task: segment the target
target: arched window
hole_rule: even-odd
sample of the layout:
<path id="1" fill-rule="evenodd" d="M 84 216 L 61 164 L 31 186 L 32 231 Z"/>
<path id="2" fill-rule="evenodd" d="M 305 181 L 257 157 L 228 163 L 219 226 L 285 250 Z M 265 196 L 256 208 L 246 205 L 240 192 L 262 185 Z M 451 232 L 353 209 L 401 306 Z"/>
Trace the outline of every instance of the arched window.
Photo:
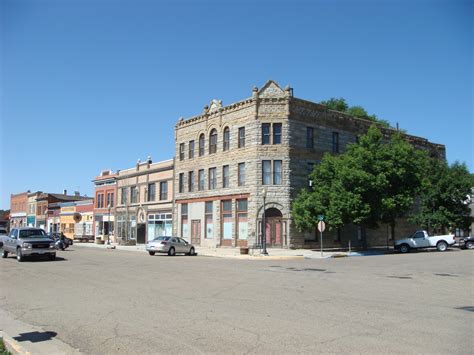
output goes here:
<path id="1" fill-rule="evenodd" d="M 211 130 L 209 138 L 209 154 L 212 154 L 217 152 L 217 131 L 218 130 L 215 129 Z"/>
<path id="2" fill-rule="evenodd" d="M 223 136 L 223 151 L 225 151 L 229 150 L 230 146 L 230 132 L 229 127 L 227 127 L 224 129 Z"/>
<path id="3" fill-rule="evenodd" d="M 199 137 L 199 156 L 203 156 L 204 155 L 205 143 L 205 135 L 203 134 L 202 133 Z"/>

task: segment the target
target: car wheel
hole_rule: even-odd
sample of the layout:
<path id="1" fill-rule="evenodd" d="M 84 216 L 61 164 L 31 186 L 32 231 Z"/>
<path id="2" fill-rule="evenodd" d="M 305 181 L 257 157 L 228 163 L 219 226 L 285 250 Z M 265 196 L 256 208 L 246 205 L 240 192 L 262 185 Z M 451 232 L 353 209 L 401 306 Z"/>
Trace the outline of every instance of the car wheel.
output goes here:
<path id="1" fill-rule="evenodd" d="M 447 250 L 448 246 L 446 242 L 442 241 L 441 241 L 439 242 L 438 242 L 436 247 L 438 251 L 442 252 Z"/>
<path id="2" fill-rule="evenodd" d="M 403 253 L 407 253 L 411 250 L 410 249 L 409 245 L 405 244 L 402 244 L 400 247 L 400 252 Z"/>
<path id="3" fill-rule="evenodd" d="M 3 251 L 2 254 L 2 258 L 7 258 L 8 256 L 8 252 L 7 251 Z"/>
<path id="4" fill-rule="evenodd" d="M 474 242 L 470 241 L 468 241 L 467 243 L 466 241 L 465 247 L 468 249 L 474 249 Z"/>
<path id="5" fill-rule="evenodd" d="M 194 247 L 191 247 L 189 252 L 188 255 L 193 256 L 195 255 L 195 251 Z"/>
<path id="6" fill-rule="evenodd" d="M 24 256 L 23 256 L 20 248 L 17 248 L 17 250 L 16 257 L 18 262 L 23 262 L 24 260 Z"/>
<path id="7" fill-rule="evenodd" d="M 56 258 L 56 254 L 52 254 L 48 255 L 49 260 L 54 261 Z"/>
<path id="8" fill-rule="evenodd" d="M 149 255 L 152 256 L 156 255 L 155 254 L 155 252 L 153 251 L 149 251 Z"/>
<path id="9" fill-rule="evenodd" d="M 168 255 L 171 256 L 175 256 L 176 253 L 174 247 L 171 247 L 168 252 Z"/>

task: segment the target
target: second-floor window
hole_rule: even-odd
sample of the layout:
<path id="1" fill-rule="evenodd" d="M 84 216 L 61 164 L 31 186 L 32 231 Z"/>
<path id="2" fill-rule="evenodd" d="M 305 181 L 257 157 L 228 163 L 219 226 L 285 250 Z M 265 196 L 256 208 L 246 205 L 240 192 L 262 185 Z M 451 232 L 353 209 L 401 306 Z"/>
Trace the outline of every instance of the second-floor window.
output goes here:
<path id="1" fill-rule="evenodd" d="M 281 144 L 282 125 L 281 123 L 274 123 L 273 126 L 273 144 Z"/>
<path id="2" fill-rule="evenodd" d="M 192 141 L 189 141 L 189 146 L 188 157 L 189 159 L 193 159 L 194 157 L 194 140 L 190 140 Z"/>
<path id="3" fill-rule="evenodd" d="M 263 160 L 262 163 L 262 184 L 265 185 L 272 185 L 270 184 L 278 185 L 282 184 L 282 160 L 276 160 L 273 161 L 269 160 Z M 272 162 L 273 164 L 273 170 L 272 167 Z"/>
<path id="4" fill-rule="evenodd" d="M 245 163 L 239 163 L 238 166 L 238 186 L 244 186 L 245 184 Z"/>
<path id="5" fill-rule="evenodd" d="M 238 130 L 238 148 L 242 148 L 245 147 L 245 127 L 240 127 Z"/>
<path id="6" fill-rule="evenodd" d="M 223 174 L 222 180 L 223 184 L 223 188 L 225 188 L 229 187 L 229 165 L 225 165 L 224 167 L 223 165 L 223 169 L 222 176 Z"/>
<path id="7" fill-rule="evenodd" d="M 107 192 L 107 207 L 114 207 L 114 194 L 113 192 L 109 192 L 108 194 Z"/>
<path id="8" fill-rule="evenodd" d="M 230 132 L 229 127 L 227 127 L 224 129 L 223 136 L 223 151 L 225 151 L 229 150 L 230 146 Z"/>
<path id="9" fill-rule="evenodd" d="M 306 148 L 314 148 L 314 129 L 311 127 L 307 127 L 306 136 Z"/>
<path id="10" fill-rule="evenodd" d="M 168 198 L 168 185 L 167 181 L 163 181 L 161 182 L 160 183 L 160 200 L 167 200 Z"/>
<path id="11" fill-rule="evenodd" d="M 183 143 L 180 144 L 179 153 L 179 157 L 180 161 L 184 160 L 185 152 L 185 144 Z"/>
<path id="12" fill-rule="evenodd" d="M 198 190 L 200 191 L 204 190 L 205 182 L 204 169 L 202 169 L 198 171 Z"/>
<path id="13" fill-rule="evenodd" d="M 150 183 L 152 184 L 148 184 L 147 199 L 147 201 L 155 201 L 156 195 L 156 187 L 155 183 Z"/>
<path id="14" fill-rule="evenodd" d="M 179 193 L 183 193 L 184 191 L 184 173 L 180 173 L 179 176 Z"/>
<path id="15" fill-rule="evenodd" d="M 280 160 L 274 160 L 273 163 L 273 184 L 278 185 L 280 185 L 282 182 L 282 161 Z"/>
<path id="16" fill-rule="evenodd" d="M 217 152 L 217 131 L 216 129 L 212 129 L 209 138 L 209 154 L 213 154 Z"/>
<path id="17" fill-rule="evenodd" d="M 131 203 L 137 203 L 138 201 L 138 187 L 136 186 L 132 186 L 130 192 L 130 199 Z"/>
<path id="18" fill-rule="evenodd" d="M 189 192 L 193 192 L 194 190 L 194 171 L 190 171 L 189 173 L 188 171 L 188 190 Z"/>
<path id="19" fill-rule="evenodd" d="M 216 189 L 217 185 L 216 170 L 216 168 L 209 168 L 209 190 Z"/>
<path id="20" fill-rule="evenodd" d="M 127 188 L 125 187 L 123 188 L 121 188 L 121 203 L 122 205 L 126 205 L 127 203 Z"/>
<path id="21" fill-rule="evenodd" d="M 333 132 L 332 135 L 332 152 L 335 153 L 339 153 L 339 133 L 337 132 Z"/>
<path id="22" fill-rule="evenodd" d="M 204 134 L 201 134 L 199 138 L 199 156 L 203 156 L 204 155 L 205 147 L 205 138 Z"/>
<path id="23" fill-rule="evenodd" d="M 97 208 L 104 208 L 104 195 L 103 193 L 99 193 L 98 195 L 97 193 Z"/>
<path id="24" fill-rule="evenodd" d="M 268 123 L 263 123 L 262 126 L 262 145 L 266 145 L 270 144 L 270 126 L 272 126 Z"/>

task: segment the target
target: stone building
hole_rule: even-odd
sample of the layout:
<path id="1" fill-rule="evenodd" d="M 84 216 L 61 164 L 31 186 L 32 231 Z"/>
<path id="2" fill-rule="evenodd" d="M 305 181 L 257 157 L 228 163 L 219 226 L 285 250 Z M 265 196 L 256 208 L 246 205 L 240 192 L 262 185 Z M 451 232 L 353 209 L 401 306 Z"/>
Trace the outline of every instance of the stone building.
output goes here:
<path id="1" fill-rule="evenodd" d="M 172 235 L 173 215 L 173 187 L 174 161 L 170 160 L 154 163 L 149 158 L 144 162 L 138 161 L 135 167 L 117 172 L 117 200 L 115 220 L 116 224 L 116 236 L 119 243 L 128 244 L 142 244 L 159 236 Z"/>
<path id="2" fill-rule="evenodd" d="M 175 126 L 175 233 L 197 245 L 212 247 L 228 246 L 235 247 L 262 244 L 262 218 L 265 204 L 265 234 L 268 247 L 317 247 L 320 240 L 315 232 L 301 232 L 296 229 L 291 218 L 291 203 L 301 189 L 308 186 L 308 174 L 327 152 L 334 154 L 343 152 L 347 144 L 356 141 L 358 136 L 365 133 L 373 122 L 328 109 L 322 105 L 294 97 L 292 88 L 281 89 L 276 82 L 270 80 L 260 90 L 254 88 L 251 97 L 224 107 L 221 101 L 213 100 L 200 115 L 186 119 L 181 118 Z M 387 230 L 383 228 L 376 231 L 365 231 L 349 226 L 343 230 L 328 233 L 324 245 L 334 247 L 346 247 L 350 239 L 356 245 L 384 244 L 387 238 Z M 418 148 L 430 150 L 432 154 L 445 158 L 445 146 L 430 143 L 426 139 L 405 135 L 406 139 Z M 386 134 L 390 134 L 391 129 L 381 129 Z M 400 229 L 414 227 L 401 224 Z"/>

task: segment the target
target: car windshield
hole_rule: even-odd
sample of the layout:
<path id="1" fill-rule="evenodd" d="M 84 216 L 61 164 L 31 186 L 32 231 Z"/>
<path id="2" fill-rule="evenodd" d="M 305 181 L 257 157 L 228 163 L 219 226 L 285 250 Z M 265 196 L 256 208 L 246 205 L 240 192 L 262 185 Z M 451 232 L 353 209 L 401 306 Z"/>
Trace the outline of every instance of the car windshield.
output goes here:
<path id="1" fill-rule="evenodd" d="M 156 238 L 152 240 L 154 241 L 167 241 L 172 237 L 163 236 L 159 236 L 161 237 L 156 237 Z"/>
<path id="2" fill-rule="evenodd" d="M 44 237 L 46 236 L 44 231 L 40 229 L 33 229 L 29 230 L 20 230 L 20 238 L 31 238 Z"/>

